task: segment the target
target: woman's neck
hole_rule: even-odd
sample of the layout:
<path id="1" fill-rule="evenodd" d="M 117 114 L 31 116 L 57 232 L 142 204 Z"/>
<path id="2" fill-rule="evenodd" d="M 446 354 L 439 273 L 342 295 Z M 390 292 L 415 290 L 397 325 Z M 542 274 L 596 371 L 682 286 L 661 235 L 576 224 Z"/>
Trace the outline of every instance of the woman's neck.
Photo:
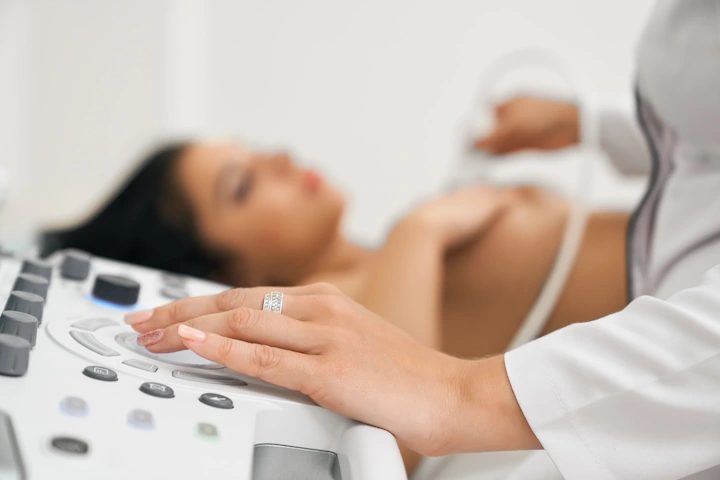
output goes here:
<path id="1" fill-rule="evenodd" d="M 299 273 L 296 283 L 300 284 L 311 283 L 317 281 L 323 281 L 327 278 L 333 278 L 351 275 L 361 273 L 373 257 L 373 252 L 363 248 L 349 241 L 339 234 L 325 247 L 321 253 L 313 258 L 313 260 L 304 266 Z"/>

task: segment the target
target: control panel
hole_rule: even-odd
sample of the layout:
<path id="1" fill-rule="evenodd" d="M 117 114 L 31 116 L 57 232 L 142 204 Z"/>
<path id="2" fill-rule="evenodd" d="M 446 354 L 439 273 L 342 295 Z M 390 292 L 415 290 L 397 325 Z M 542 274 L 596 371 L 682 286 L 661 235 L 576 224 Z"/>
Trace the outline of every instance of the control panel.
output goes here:
<path id="1" fill-rule="evenodd" d="M 207 478 L 251 480 L 397 480 L 406 478 L 397 446 L 390 433 L 349 420 L 323 409 L 304 396 L 240 374 L 187 351 L 156 355 L 137 345 L 137 334 L 122 322 L 125 314 L 134 310 L 152 308 L 179 298 L 217 293 L 229 287 L 93 257 L 78 251 L 62 251 L 46 261 L 0 257 L 0 480 L 69 479 L 192 479 Z"/>

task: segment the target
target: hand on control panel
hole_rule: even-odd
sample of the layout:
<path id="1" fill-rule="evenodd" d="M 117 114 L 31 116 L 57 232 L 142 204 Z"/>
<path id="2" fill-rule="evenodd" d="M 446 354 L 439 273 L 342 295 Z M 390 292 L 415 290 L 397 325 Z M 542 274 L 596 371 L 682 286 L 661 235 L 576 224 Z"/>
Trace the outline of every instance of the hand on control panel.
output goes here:
<path id="1" fill-rule="evenodd" d="M 235 289 L 213 296 L 184 299 L 150 311 L 136 312 L 127 316 L 125 321 L 142 334 L 138 339 L 152 352 L 165 352 L 188 348 L 203 357 L 242 373 L 306 394 L 320 405 L 341 414 L 390 431 L 405 445 L 422 454 L 437 455 L 461 451 L 468 441 L 459 437 L 469 435 L 477 437 L 477 421 L 468 422 L 468 401 L 477 402 L 476 390 L 468 387 L 469 382 L 484 383 L 482 375 L 488 372 L 470 361 L 457 359 L 425 347 L 398 328 L 343 295 L 333 286 L 321 284 L 277 290 L 283 293 L 279 309 L 283 314 L 260 310 L 270 289 Z M 501 357 L 495 357 L 491 375 L 505 375 Z M 524 420 L 513 396 L 507 410 Z M 507 393 L 513 395 L 508 384 Z"/>

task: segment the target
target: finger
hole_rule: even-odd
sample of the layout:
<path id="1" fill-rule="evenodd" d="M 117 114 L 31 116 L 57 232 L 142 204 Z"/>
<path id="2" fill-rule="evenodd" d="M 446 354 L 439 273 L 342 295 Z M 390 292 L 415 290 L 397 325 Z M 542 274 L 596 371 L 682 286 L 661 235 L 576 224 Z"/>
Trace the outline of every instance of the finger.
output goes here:
<path id="1" fill-rule="evenodd" d="M 318 353 L 328 342 L 328 330 L 325 326 L 304 322 L 276 313 L 245 308 L 241 308 L 226 312 L 208 315 L 170 326 L 159 332 L 153 331 L 138 337 L 138 343 L 154 353 L 165 353 L 185 349 L 179 330 L 183 325 L 222 336 L 254 343 L 271 345 L 280 348 L 305 353 Z"/>
<path id="2" fill-rule="evenodd" d="M 198 317 L 215 313 L 223 312 L 242 307 L 256 308 L 261 309 L 265 295 L 273 291 L 298 295 L 316 294 L 322 291 L 328 291 L 331 287 L 325 284 L 314 284 L 306 286 L 286 288 L 265 287 L 244 289 L 245 288 L 230 289 L 215 295 L 187 298 L 170 303 L 151 310 L 147 310 L 136 312 L 126 315 L 125 322 L 131 325 L 133 329 L 141 333 L 145 333 L 166 327 Z"/>
<path id="3" fill-rule="evenodd" d="M 310 356 L 266 345 L 250 343 L 225 337 L 212 333 L 206 333 L 184 325 L 179 331 L 186 347 L 202 357 L 225 366 L 240 373 L 251 376 L 276 385 L 305 393 L 312 391 L 312 385 L 316 382 L 319 360 L 317 356 Z"/>
<path id="4" fill-rule="evenodd" d="M 500 118 L 506 115 L 508 111 L 514 103 L 514 100 L 510 100 L 499 104 L 495 107 L 495 114 L 497 118 Z"/>
<path id="5" fill-rule="evenodd" d="M 501 155 L 512 153 L 520 149 L 520 146 L 517 137 L 517 130 L 511 126 L 501 124 L 485 139 L 481 140 L 476 144 L 477 148 L 483 149 L 492 154 Z"/>

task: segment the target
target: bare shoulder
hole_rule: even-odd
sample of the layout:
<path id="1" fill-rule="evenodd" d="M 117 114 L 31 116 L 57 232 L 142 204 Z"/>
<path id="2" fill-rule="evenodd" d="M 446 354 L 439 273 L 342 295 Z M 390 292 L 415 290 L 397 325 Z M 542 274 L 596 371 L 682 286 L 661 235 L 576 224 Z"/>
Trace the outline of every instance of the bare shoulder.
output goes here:
<path id="1" fill-rule="evenodd" d="M 335 273 L 331 274 L 323 273 L 311 275 L 298 284 L 298 286 L 314 284 L 315 283 L 330 283 L 339 289 L 345 295 L 356 301 L 357 301 L 365 285 L 365 277 L 355 273 Z"/>

